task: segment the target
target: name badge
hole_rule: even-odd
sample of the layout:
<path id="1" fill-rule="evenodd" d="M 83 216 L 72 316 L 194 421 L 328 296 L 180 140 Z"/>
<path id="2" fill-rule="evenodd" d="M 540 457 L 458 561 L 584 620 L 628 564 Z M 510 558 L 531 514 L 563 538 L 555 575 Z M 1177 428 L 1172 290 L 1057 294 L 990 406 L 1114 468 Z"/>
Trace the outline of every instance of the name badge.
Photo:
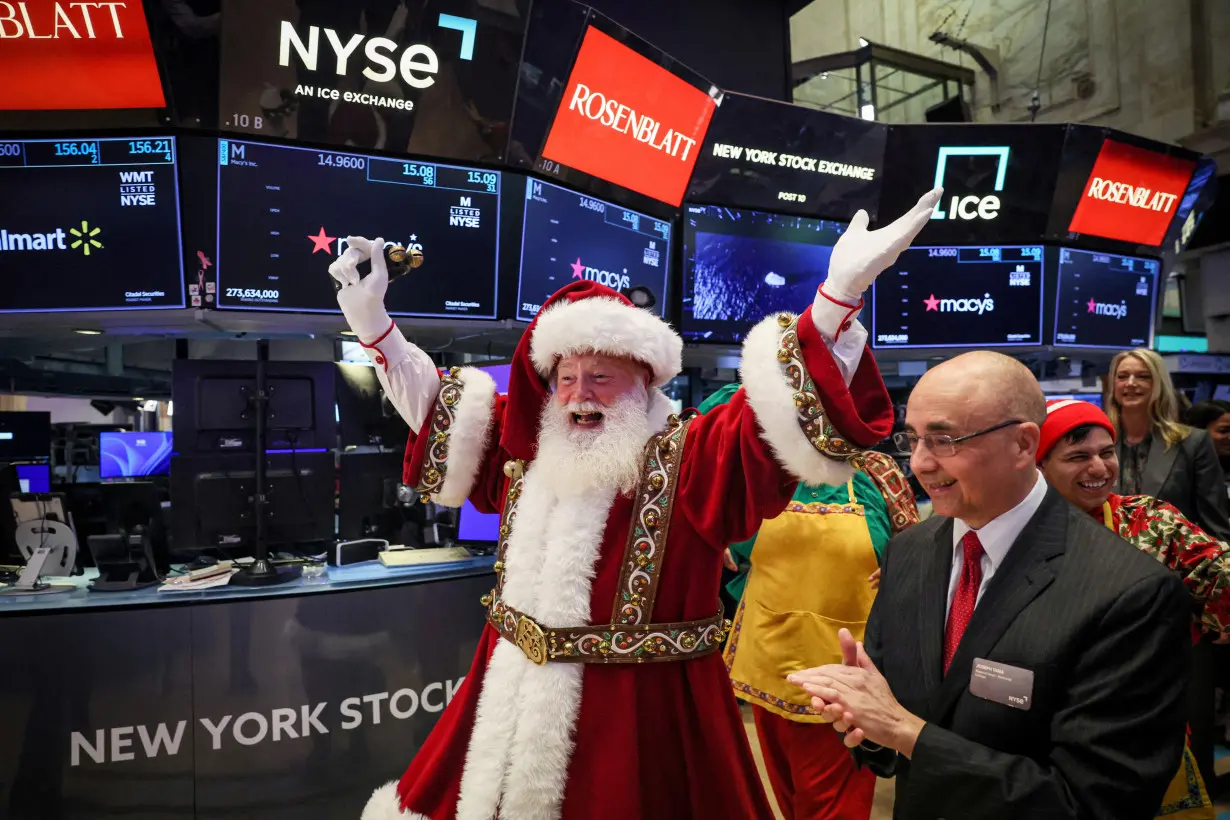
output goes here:
<path id="1" fill-rule="evenodd" d="M 1022 710 L 1030 710 L 1034 677 L 1033 671 L 1004 664 L 999 662 L 976 658 L 973 664 L 969 689 L 971 694 L 984 699 Z"/>

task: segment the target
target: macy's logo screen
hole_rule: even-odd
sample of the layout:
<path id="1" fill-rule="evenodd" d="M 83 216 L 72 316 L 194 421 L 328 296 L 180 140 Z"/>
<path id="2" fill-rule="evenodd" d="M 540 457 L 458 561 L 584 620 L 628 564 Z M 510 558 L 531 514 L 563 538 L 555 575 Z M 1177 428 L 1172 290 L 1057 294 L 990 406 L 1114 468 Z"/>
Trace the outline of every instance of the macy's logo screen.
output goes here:
<path id="1" fill-rule="evenodd" d="M 1159 267 L 1157 260 L 1062 248 L 1059 253 L 1054 344 L 1064 346 L 1114 348 L 1128 348 L 1150 344 Z"/>
<path id="2" fill-rule="evenodd" d="M 896 263 L 877 279 L 873 287 L 871 342 L 875 348 L 992 347 L 1041 345 L 1044 253 L 1042 247 L 992 246 L 967 246 L 959 247 L 912 247 L 903 252 Z"/>
<path id="3" fill-rule="evenodd" d="M 716 104 L 715 99 L 592 26 L 585 35 L 542 153 L 545 158 L 675 206 L 680 205 Z"/>
<path id="4" fill-rule="evenodd" d="M 1161 244 L 1176 212 L 1177 205 L 1195 168 L 1195 163 L 1111 140 L 1105 140 L 1068 228 L 1072 232 L 1152 246 Z"/>

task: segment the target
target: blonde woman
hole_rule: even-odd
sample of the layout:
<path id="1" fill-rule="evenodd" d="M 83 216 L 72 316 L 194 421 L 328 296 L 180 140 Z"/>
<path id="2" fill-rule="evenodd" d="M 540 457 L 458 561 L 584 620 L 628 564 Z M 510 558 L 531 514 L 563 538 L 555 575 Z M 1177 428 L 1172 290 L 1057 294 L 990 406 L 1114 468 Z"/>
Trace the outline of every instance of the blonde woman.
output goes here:
<path id="1" fill-rule="evenodd" d="M 1216 452 L 1206 431 L 1193 429 L 1179 423 L 1178 397 L 1160 356 L 1151 350 L 1137 349 L 1118 354 L 1112 361 L 1106 387 L 1105 410 L 1119 432 L 1118 449 L 1121 471 L 1116 492 L 1122 495 L 1149 495 L 1171 504 L 1207 533 L 1224 542 L 1230 541 L 1230 507 L 1225 490 L 1225 479 Z"/>
<path id="2" fill-rule="evenodd" d="M 1118 433 L 1116 437 L 1120 474 L 1114 490 L 1120 495 L 1147 495 L 1171 504 L 1206 533 L 1223 542 L 1230 542 L 1230 503 L 1227 499 L 1223 472 L 1208 432 L 1179 424 L 1179 400 L 1162 358 L 1151 350 L 1139 349 L 1119 353 L 1111 362 L 1106 389 L 1105 410 Z M 1187 711 L 1190 732 L 1189 743 L 1203 778 L 1214 800 L 1217 796 L 1218 782 L 1213 768 L 1215 680 L 1217 660 L 1211 637 L 1203 636 L 1194 648 L 1189 678 Z"/>

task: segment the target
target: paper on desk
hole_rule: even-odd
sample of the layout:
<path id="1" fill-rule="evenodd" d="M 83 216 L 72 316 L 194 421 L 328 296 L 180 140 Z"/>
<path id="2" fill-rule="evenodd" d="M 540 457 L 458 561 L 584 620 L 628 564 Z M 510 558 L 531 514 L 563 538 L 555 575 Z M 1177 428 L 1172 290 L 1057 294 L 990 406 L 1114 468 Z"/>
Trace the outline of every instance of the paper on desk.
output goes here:
<path id="1" fill-rule="evenodd" d="M 237 570 L 233 568 L 228 572 L 215 574 L 204 578 L 190 579 L 185 576 L 169 579 L 160 586 L 160 591 L 195 591 L 228 585 L 231 577 Z"/>

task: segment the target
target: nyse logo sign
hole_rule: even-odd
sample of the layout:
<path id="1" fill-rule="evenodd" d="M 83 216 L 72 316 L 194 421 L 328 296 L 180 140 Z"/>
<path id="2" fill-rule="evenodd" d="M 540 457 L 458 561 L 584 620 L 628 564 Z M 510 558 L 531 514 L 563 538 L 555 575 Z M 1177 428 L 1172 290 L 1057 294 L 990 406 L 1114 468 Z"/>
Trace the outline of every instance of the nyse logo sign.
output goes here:
<path id="1" fill-rule="evenodd" d="M 156 190 L 153 178 L 153 171 L 124 171 L 119 173 L 120 181 L 120 207 L 145 206 L 156 206 Z"/>
<path id="2" fill-rule="evenodd" d="M 1003 191 L 1010 149 L 1006 146 L 998 147 L 970 147 L 943 147 L 939 150 L 934 183 L 935 187 L 943 187 L 948 158 L 976 156 L 997 157 L 997 166 L 993 186 L 994 193 L 980 195 L 951 196 L 946 214 L 943 199 L 937 205 L 931 218 L 935 220 L 994 220 L 997 216 L 1002 203 L 996 194 Z"/>
<path id="3" fill-rule="evenodd" d="M 414 43 L 406 47 L 395 62 L 393 57 L 399 47 L 399 43 L 384 37 L 366 37 L 360 33 L 352 34 L 344 43 L 335 30 L 324 27 L 323 34 L 332 56 L 332 71 L 339 77 L 347 76 L 361 46 L 367 65 L 361 72 L 362 76 L 374 83 L 388 82 L 399 76 L 406 85 L 418 89 L 426 89 L 435 84 L 435 75 L 439 70 L 439 56 L 433 48 L 423 43 Z M 292 49 L 303 67 L 309 71 L 326 71 L 331 67 L 327 61 L 322 63 L 320 43 L 322 27 L 308 26 L 305 40 L 291 21 L 281 20 L 278 61 L 281 66 L 290 68 Z M 477 28 L 477 20 L 440 13 L 437 23 L 439 28 L 455 30 L 461 33 L 459 57 L 463 60 L 473 60 Z"/>
<path id="4" fill-rule="evenodd" d="M 481 225 L 481 209 L 472 207 L 472 197 L 462 195 L 459 199 L 459 205 L 451 206 L 450 211 L 449 226 L 476 229 Z"/>

